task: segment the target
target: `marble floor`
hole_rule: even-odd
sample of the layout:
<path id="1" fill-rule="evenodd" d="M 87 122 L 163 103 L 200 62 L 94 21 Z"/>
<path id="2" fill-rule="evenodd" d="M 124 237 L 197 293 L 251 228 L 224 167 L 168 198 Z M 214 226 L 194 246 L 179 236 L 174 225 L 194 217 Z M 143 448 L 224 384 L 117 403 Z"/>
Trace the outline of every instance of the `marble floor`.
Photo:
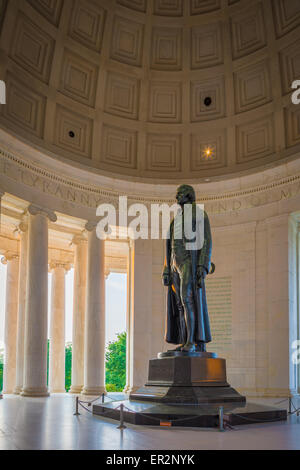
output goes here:
<path id="1" fill-rule="evenodd" d="M 157 450 L 162 449 L 166 450 L 223 449 L 300 449 L 300 417 L 294 416 L 289 417 L 287 422 L 246 425 L 221 433 L 217 429 L 191 428 L 177 428 L 141 427 L 130 425 L 122 432 L 117 429 L 117 422 L 110 420 L 93 416 L 87 411 L 80 409 L 80 416 L 73 416 L 75 397 L 65 394 L 57 394 L 47 398 L 26 398 L 10 395 L 6 395 L 0 402 L 0 450 L 16 449 L 80 449 L 127 450 L 142 449 Z M 263 400 L 251 399 L 257 403 L 273 404 L 281 399 Z M 120 399 L 120 394 L 112 398 Z"/>

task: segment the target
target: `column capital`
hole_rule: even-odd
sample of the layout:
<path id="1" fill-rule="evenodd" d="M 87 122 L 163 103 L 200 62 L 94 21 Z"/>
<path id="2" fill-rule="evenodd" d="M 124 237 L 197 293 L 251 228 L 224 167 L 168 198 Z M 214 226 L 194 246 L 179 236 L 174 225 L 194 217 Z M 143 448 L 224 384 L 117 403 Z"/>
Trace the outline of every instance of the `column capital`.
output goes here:
<path id="1" fill-rule="evenodd" d="M 82 233 L 74 235 L 72 240 L 71 244 L 78 245 L 78 244 L 87 242 L 87 239 L 85 235 L 84 236 L 84 232 L 82 232 Z"/>
<path id="2" fill-rule="evenodd" d="M 71 264 L 68 262 L 67 262 L 60 260 L 51 260 L 49 264 L 49 269 L 52 270 L 56 269 L 57 268 L 63 268 L 66 272 L 70 270 L 71 268 Z"/>
<path id="3" fill-rule="evenodd" d="M 87 221 L 87 223 L 85 225 L 85 229 L 89 232 L 91 232 L 97 227 L 98 221 L 92 220 L 91 221 Z"/>
<path id="4" fill-rule="evenodd" d="M 23 232 L 27 232 L 28 228 L 28 226 L 27 222 L 23 221 L 21 221 L 17 228 L 18 228 L 18 231 Z"/>
<path id="5" fill-rule="evenodd" d="M 26 233 L 28 230 L 28 225 L 25 221 L 21 221 L 14 231 L 14 234 L 17 238 L 17 236 L 23 234 L 21 233 Z"/>
<path id="6" fill-rule="evenodd" d="M 55 222 L 57 221 L 57 217 L 55 213 L 51 210 L 47 208 L 42 207 L 34 204 L 31 204 L 27 209 L 29 214 L 33 215 L 37 215 L 39 214 L 44 216 L 48 218 L 51 222 Z"/>
<path id="7" fill-rule="evenodd" d="M 12 259 L 17 259 L 19 258 L 19 254 L 16 252 L 11 251 L 7 251 L 1 259 L 1 263 L 4 265 L 6 265 L 8 262 L 14 260 Z"/>

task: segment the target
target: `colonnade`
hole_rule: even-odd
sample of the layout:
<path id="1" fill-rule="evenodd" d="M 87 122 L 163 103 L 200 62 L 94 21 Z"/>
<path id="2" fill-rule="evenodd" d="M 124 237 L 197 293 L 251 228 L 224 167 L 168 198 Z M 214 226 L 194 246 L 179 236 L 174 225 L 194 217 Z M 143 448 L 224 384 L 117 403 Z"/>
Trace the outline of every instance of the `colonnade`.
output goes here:
<path id="1" fill-rule="evenodd" d="M 55 213 L 45 208 L 30 204 L 23 222 L 17 228 L 20 236 L 19 249 L 17 253 L 7 252 L 1 261 L 7 264 L 5 330 L 5 353 L 3 387 L 3 393 L 13 393 L 25 396 L 46 396 L 50 393 L 65 392 L 65 274 L 70 268 L 70 264 L 57 260 L 48 259 L 48 222 L 56 223 L 57 218 Z M 72 382 L 70 392 L 96 395 L 105 392 L 105 286 L 104 259 L 104 241 L 96 237 L 96 223 L 87 223 L 86 228 L 87 236 L 75 236 L 73 240 L 75 250 L 74 265 L 74 290 L 72 356 Z M 48 270 L 52 272 L 51 310 L 50 315 L 49 384 L 47 385 L 48 298 Z"/>

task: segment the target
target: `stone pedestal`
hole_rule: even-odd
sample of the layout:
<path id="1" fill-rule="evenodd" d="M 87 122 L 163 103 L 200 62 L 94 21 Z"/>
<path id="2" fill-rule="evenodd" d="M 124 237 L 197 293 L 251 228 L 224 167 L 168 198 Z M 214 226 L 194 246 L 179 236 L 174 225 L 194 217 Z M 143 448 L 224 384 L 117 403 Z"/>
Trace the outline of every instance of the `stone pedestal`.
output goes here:
<path id="1" fill-rule="evenodd" d="M 227 383 L 226 372 L 226 363 L 225 359 L 217 358 L 215 354 L 211 353 L 195 353 L 191 355 L 184 353 L 175 352 L 170 354 L 161 354 L 158 359 L 153 359 L 149 361 L 149 371 L 148 380 L 145 386 L 130 394 L 130 400 L 149 401 L 158 402 L 168 404 L 201 404 L 235 402 L 244 402 L 247 400 Z"/>
<path id="2" fill-rule="evenodd" d="M 250 403 L 227 383 L 226 374 L 226 359 L 220 359 L 213 353 L 195 353 L 191 354 L 173 351 L 169 351 L 166 353 L 160 353 L 157 359 L 150 360 L 148 380 L 145 386 L 130 394 L 130 400 L 115 401 L 103 404 L 100 400 L 92 405 L 93 414 L 127 422 L 137 425 L 200 427 L 222 427 L 227 424 L 232 425 L 281 421 L 287 419 L 287 410 Z M 120 407 L 123 403 L 124 409 L 121 419 Z"/>

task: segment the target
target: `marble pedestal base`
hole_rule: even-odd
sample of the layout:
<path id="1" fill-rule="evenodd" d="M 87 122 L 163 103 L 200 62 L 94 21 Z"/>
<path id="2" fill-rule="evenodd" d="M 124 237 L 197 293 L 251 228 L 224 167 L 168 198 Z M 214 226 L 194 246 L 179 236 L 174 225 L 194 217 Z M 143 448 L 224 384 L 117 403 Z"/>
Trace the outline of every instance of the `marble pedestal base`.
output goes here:
<path id="1" fill-rule="evenodd" d="M 179 404 L 173 405 L 167 404 L 124 400 L 103 404 L 100 401 L 92 406 L 93 414 L 120 421 L 120 404 L 124 405 L 123 421 L 136 425 L 194 427 L 219 427 L 219 405 L 215 404 L 189 405 Z M 269 422 L 284 421 L 287 419 L 287 410 L 278 408 L 246 402 L 242 403 L 226 403 L 222 404 L 224 413 L 224 425 L 247 425 L 257 423 L 261 424 Z"/>
<path id="2" fill-rule="evenodd" d="M 191 355 L 179 352 L 165 356 L 160 354 L 158 359 L 153 359 L 149 361 L 149 371 L 148 380 L 145 386 L 130 394 L 129 399 L 132 400 L 157 402 L 167 404 L 201 404 L 235 402 L 243 403 L 247 400 L 227 383 L 226 374 L 226 363 L 225 359 L 217 358 L 215 354 L 211 353 L 195 353 Z"/>
<path id="3" fill-rule="evenodd" d="M 26 388 L 25 390 L 24 388 L 20 394 L 20 396 L 27 397 L 46 397 L 50 396 L 50 394 L 47 388 L 39 388 L 41 389 L 35 388 Z"/>
<path id="4" fill-rule="evenodd" d="M 103 394 L 103 393 L 105 394 L 107 393 L 105 387 L 97 387 L 93 388 L 89 387 L 84 387 L 81 392 L 81 395 L 86 396 L 99 396 Z"/>

